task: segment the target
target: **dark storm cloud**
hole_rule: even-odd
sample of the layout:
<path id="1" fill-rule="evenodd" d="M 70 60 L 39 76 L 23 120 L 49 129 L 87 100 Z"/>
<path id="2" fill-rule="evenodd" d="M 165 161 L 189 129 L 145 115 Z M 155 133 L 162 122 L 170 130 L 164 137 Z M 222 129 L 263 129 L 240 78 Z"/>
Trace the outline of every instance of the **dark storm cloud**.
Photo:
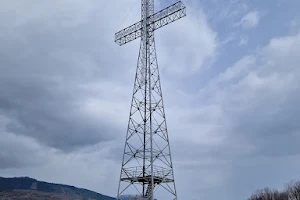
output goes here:
<path id="1" fill-rule="evenodd" d="M 21 66 L 29 66 L 33 64 L 25 62 L 20 61 L 20 63 L 7 65 L 12 69 L 17 69 L 14 73 L 9 74 L 5 73 L 1 75 L 0 84 L 6 87 L 0 87 L 0 105 L 1 113 L 14 120 L 6 126 L 7 131 L 17 134 L 30 136 L 35 138 L 50 146 L 65 150 L 74 148 L 83 145 L 94 144 L 103 140 L 111 139 L 115 130 L 110 124 L 93 120 L 79 110 L 82 103 L 84 92 L 72 86 L 73 82 L 66 79 L 59 81 L 51 80 L 51 77 L 43 74 L 30 75 L 26 73 L 22 73 Z M 65 81 L 72 82 L 67 85 Z M 20 72 L 16 71 L 20 68 Z M 25 71 L 29 69 L 24 68 Z"/>
<path id="2" fill-rule="evenodd" d="M 28 20 L 20 25 L 8 25 L 1 35 L 0 60 L 1 65 L 0 84 L 0 114 L 11 119 L 5 130 L 18 135 L 26 135 L 34 138 L 46 145 L 65 151 L 69 151 L 76 148 L 113 139 L 118 129 L 111 120 L 96 119 L 90 116 L 82 110 L 87 97 L 92 95 L 80 86 L 92 83 L 100 83 L 99 80 L 108 80 L 120 78 L 122 73 L 116 73 L 118 65 L 112 57 L 113 35 L 110 31 L 102 32 L 103 22 L 99 21 L 99 15 L 92 13 L 89 20 L 72 27 L 72 16 L 67 17 L 70 21 L 64 22 L 66 16 L 56 15 L 54 10 L 54 15 L 49 17 L 32 20 Z M 8 19 L 13 20 L 12 15 L 1 14 Z M 98 93 L 97 98 L 109 95 L 105 93 Z M 126 71 L 123 67 L 119 72 Z M 24 13 L 25 16 L 32 13 Z M 110 75 L 114 72 L 114 77 Z M 108 92 L 111 88 L 106 88 Z"/>

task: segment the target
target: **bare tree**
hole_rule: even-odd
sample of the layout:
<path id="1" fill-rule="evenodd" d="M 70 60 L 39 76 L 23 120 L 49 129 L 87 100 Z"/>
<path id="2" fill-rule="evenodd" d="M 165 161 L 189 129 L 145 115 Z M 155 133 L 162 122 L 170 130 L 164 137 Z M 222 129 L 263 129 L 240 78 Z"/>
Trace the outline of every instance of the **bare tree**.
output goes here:
<path id="1" fill-rule="evenodd" d="M 256 190 L 251 196 L 251 197 L 247 199 L 249 200 L 263 200 L 261 196 L 262 196 L 261 193 L 263 191 L 259 190 Z"/>
<path id="2" fill-rule="evenodd" d="M 281 192 L 277 190 L 273 190 L 269 188 L 263 188 L 265 189 L 258 190 L 254 192 L 250 198 L 247 199 L 250 200 L 288 200 L 288 194 L 285 192 Z"/>
<path id="3" fill-rule="evenodd" d="M 292 181 L 287 184 L 286 185 L 286 190 L 288 194 L 289 200 L 300 200 L 300 181 Z"/>
<path id="4" fill-rule="evenodd" d="M 273 195 L 274 200 L 288 200 L 288 194 L 285 190 L 284 192 L 275 191 Z"/>
<path id="5" fill-rule="evenodd" d="M 259 190 L 255 191 L 252 195 L 248 200 L 273 200 L 272 198 L 273 194 L 272 196 L 272 190 L 268 188 L 266 188 Z"/>

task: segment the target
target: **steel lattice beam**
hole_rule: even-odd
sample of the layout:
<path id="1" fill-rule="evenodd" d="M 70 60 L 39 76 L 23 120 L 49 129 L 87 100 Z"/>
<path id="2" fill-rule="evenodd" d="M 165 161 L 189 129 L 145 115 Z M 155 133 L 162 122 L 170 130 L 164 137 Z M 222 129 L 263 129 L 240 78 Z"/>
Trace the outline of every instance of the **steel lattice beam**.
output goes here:
<path id="1" fill-rule="evenodd" d="M 179 1 L 174 4 L 154 14 L 147 18 L 147 26 L 154 24 L 154 25 L 153 29 L 156 30 L 179 19 L 186 16 L 186 8 L 184 4 L 180 1 Z M 121 46 L 138 38 L 142 36 L 142 26 L 143 22 L 142 20 L 120 31 L 115 34 L 115 42 Z"/>

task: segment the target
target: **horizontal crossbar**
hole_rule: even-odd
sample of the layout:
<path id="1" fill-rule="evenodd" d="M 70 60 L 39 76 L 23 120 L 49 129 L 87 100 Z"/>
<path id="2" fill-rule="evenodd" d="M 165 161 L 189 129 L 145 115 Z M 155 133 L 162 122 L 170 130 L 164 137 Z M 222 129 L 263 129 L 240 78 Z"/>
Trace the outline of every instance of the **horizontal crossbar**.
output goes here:
<path id="1" fill-rule="evenodd" d="M 186 16 L 186 8 L 184 4 L 180 1 L 179 1 L 174 4 L 152 15 L 147 18 L 147 26 L 152 25 L 153 25 L 153 30 L 156 30 L 160 28 L 181 18 Z M 120 31 L 115 34 L 115 42 L 121 46 L 138 38 L 142 36 L 142 30 L 143 22 L 142 20 Z"/>

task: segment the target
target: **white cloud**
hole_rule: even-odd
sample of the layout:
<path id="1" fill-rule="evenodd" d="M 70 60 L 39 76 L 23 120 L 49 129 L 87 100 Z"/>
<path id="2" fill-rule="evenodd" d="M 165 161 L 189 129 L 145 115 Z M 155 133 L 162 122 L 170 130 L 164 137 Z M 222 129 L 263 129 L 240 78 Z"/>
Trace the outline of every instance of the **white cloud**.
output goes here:
<path id="1" fill-rule="evenodd" d="M 291 27 L 292 28 L 296 28 L 298 25 L 298 21 L 295 19 L 293 20 L 289 23 L 290 28 Z"/>
<path id="2" fill-rule="evenodd" d="M 217 84 L 224 84 L 224 82 L 226 82 L 234 80 L 239 77 L 244 76 L 249 72 L 251 66 L 252 66 L 255 64 L 256 60 L 255 56 L 245 56 L 230 67 L 226 69 L 226 71 L 220 74 L 216 80 L 215 78 Z M 215 82 L 214 80 L 213 82 Z"/>
<path id="3" fill-rule="evenodd" d="M 227 101 L 228 103 L 232 101 L 232 106 L 239 105 L 234 101 L 238 100 L 240 101 L 245 100 L 242 105 L 252 102 L 253 99 L 262 97 L 258 95 L 260 90 L 272 92 L 275 95 L 280 95 L 280 91 L 282 92 L 287 91 L 287 87 L 296 87 L 298 79 L 296 74 L 299 73 L 298 67 L 299 57 L 296 53 L 300 51 L 299 47 L 300 41 L 300 35 L 298 34 L 294 36 L 288 36 L 280 38 L 273 38 L 267 46 L 259 50 L 256 54 L 247 56 L 244 57 L 235 63 L 232 67 L 228 68 L 216 78 L 210 82 L 208 87 L 200 91 L 202 96 L 204 91 L 213 94 L 218 103 L 222 103 L 225 107 Z M 270 95 L 270 93 L 265 93 L 265 95 Z M 230 93 L 235 91 L 234 95 Z M 218 99 L 223 95 L 222 99 Z M 239 97 L 242 99 L 237 99 Z"/>
<path id="4" fill-rule="evenodd" d="M 249 29 L 254 28 L 259 24 L 260 18 L 261 17 L 258 11 L 253 11 L 246 14 L 246 15 L 242 17 L 242 19 L 235 25 L 240 26 L 245 29 Z"/>
<path id="5" fill-rule="evenodd" d="M 198 166 L 197 170 L 206 171 L 202 164 L 206 162 L 208 156 L 212 163 L 222 160 L 225 164 L 220 166 L 220 168 L 231 166 L 222 173 L 228 176 L 219 176 L 219 183 L 230 183 L 238 170 L 238 164 L 230 164 L 233 158 L 237 163 L 255 160 L 255 156 L 273 156 L 272 163 L 283 156 L 290 159 L 289 155 L 295 155 L 293 163 L 299 159 L 300 153 L 295 147 L 289 150 L 288 143 L 297 144 L 300 140 L 299 136 L 300 130 L 297 121 L 299 114 L 299 100 L 300 70 L 298 66 L 300 59 L 297 54 L 300 50 L 300 34 L 270 40 L 269 44 L 255 53 L 242 58 L 218 76 L 210 81 L 200 92 L 198 97 L 180 109 L 171 111 L 171 125 L 182 121 L 182 125 L 178 125 L 169 132 L 178 134 L 172 138 L 176 140 L 188 142 L 190 148 L 186 147 L 184 163 L 193 163 Z M 203 181 L 197 187 L 198 192 L 207 187 L 217 188 L 217 183 L 207 183 Z M 188 181 L 188 177 L 180 176 L 181 181 Z M 285 168 L 275 168 L 279 171 L 288 170 L 289 166 Z M 254 174 L 259 172 L 249 169 L 247 173 Z M 293 177 L 297 174 L 290 174 L 286 176 Z M 267 166 L 262 173 L 267 173 Z M 179 116 L 174 121 L 173 116 Z M 249 183 L 255 181 L 249 178 Z M 276 151 L 272 148 L 276 144 Z M 272 184 L 269 180 L 265 184 Z M 247 192 L 252 193 L 251 188 Z"/>
<path id="6" fill-rule="evenodd" d="M 189 12 L 186 17 L 177 21 L 172 24 L 162 28 L 163 29 L 157 31 L 156 35 L 158 58 L 160 69 L 167 72 L 170 76 L 183 77 L 189 76 L 197 72 L 205 67 L 208 67 L 217 54 L 219 44 L 216 31 L 215 33 L 207 22 L 205 14 L 201 10 L 195 9 L 192 4 L 187 4 L 187 8 Z"/>
<path id="7" fill-rule="evenodd" d="M 239 46 L 243 46 L 248 44 L 249 38 L 247 37 L 241 37 L 239 42 Z"/>

